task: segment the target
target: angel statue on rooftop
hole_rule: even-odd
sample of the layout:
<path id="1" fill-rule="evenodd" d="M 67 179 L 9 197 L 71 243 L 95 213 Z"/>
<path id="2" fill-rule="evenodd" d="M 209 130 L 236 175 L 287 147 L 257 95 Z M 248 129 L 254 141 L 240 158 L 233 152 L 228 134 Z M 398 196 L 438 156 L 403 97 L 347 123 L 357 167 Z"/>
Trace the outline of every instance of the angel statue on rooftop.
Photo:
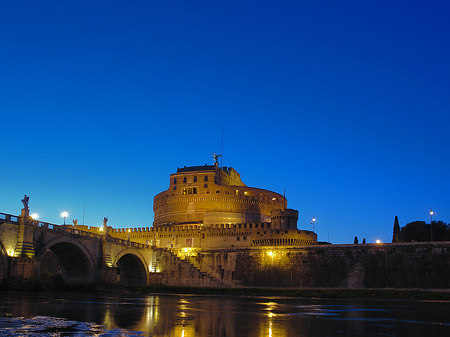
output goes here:
<path id="1" fill-rule="evenodd" d="M 215 153 L 212 153 L 212 154 L 214 158 L 214 165 L 217 166 L 219 165 L 218 160 L 218 158 L 222 156 L 223 155 L 219 155 Z"/>

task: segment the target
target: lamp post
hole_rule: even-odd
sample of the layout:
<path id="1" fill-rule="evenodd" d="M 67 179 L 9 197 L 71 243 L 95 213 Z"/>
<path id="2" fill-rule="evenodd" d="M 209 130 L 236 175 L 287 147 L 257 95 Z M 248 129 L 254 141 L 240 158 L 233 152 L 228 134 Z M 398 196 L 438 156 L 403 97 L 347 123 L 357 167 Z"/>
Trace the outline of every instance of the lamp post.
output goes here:
<path id="1" fill-rule="evenodd" d="M 64 211 L 60 213 L 60 217 L 64 218 L 64 226 L 65 224 L 66 219 L 69 215 L 69 213 L 67 211 Z"/>
<path id="2" fill-rule="evenodd" d="M 313 226 L 313 232 L 316 232 L 314 230 L 314 226 L 316 219 L 314 215 L 313 216 L 311 223 Z"/>
<path id="3" fill-rule="evenodd" d="M 430 209 L 430 213 L 429 211 L 430 217 L 430 232 L 431 230 L 430 236 L 432 242 L 433 240 L 433 234 L 432 221 L 432 217 L 434 213 L 431 207 Z"/>

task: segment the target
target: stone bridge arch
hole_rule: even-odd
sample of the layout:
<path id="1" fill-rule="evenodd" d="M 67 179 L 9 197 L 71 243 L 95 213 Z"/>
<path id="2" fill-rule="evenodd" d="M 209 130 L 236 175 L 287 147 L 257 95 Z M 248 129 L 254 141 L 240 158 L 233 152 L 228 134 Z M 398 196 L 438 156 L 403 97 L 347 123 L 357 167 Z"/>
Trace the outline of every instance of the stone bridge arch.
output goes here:
<path id="1" fill-rule="evenodd" d="M 9 257 L 7 254 L 6 250 L 1 242 L 0 243 L 0 281 L 7 278 L 7 270 Z"/>
<path id="2" fill-rule="evenodd" d="M 141 253 L 134 249 L 125 249 L 118 253 L 113 261 L 113 266 L 117 268 L 118 273 L 119 277 L 119 282 L 124 285 L 139 286 L 143 286 L 148 285 L 149 273 L 148 264 L 145 259 Z"/>
<path id="3" fill-rule="evenodd" d="M 72 285 L 81 284 L 87 284 L 95 282 L 96 278 L 95 268 L 96 264 L 92 255 L 87 247 L 83 244 L 81 240 L 73 240 L 69 237 L 59 236 L 49 240 L 44 247 L 43 252 L 50 251 L 52 252 L 58 261 L 61 270 L 64 283 Z M 38 268 L 42 271 L 42 265 Z M 40 262 L 42 264 L 42 257 Z"/>

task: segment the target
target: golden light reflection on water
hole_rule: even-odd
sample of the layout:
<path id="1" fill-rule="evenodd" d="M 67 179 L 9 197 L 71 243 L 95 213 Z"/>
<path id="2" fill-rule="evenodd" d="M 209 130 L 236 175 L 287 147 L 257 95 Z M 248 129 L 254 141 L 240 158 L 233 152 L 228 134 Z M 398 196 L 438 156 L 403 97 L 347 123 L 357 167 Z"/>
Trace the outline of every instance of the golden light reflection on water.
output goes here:
<path id="1" fill-rule="evenodd" d="M 107 305 L 104 311 L 103 323 L 108 329 L 123 328 L 142 332 L 146 335 L 157 337 L 161 336 L 176 337 L 214 336 L 218 335 L 225 336 L 276 337 L 289 336 L 289 327 L 279 319 L 288 315 L 283 312 L 284 305 L 271 301 L 255 303 L 256 307 L 249 309 L 255 312 L 255 321 L 248 322 L 244 318 L 248 313 L 247 309 L 237 306 L 234 299 L 220 298 L 205 299 L 171 296 L 161 298 L 157 296 L 148 296 L 140 302 L 130 302 L 128 309 L 123 309 L 124 302 Z M 129 310 L 132 305 L 134 310 Z"/>
<path id="2" fill-rule="evenodd" d="M 450 308 L 445 302 L 437 304 L 416 302 L 393 306 L 388 303 L 363 303 L 347 301 L 336 303 L 309 301 L 294 299 L 259 299 L 248 297 L 169 295 L 152 295 L 141 297 L 127 294 L 123 295 L 70 294 L 52 297 L 46 295 L 5 294 L 1 292 L 0 297 L 0 312 L 15 317 L 32 316 L 66 317 L 70 314 L 75 321 L 100 323 L 108 329 L 125 329 L 131 331 L 141 331 L 141 336 L 167 337 L 225 336 L 230 337 L 277 337 L 292 336 L 313 337 L 341 334 L 357 336 L 393 335 L 402 324 L 401 336 L 424 336 L 418 327 L 433 328 L 432 336 L 450 336 L 450 322 L 446 314 Z M 417 322 L 413 320 L 423 316 L 427 318 Z"/>
<path id="3" fill-rule="evenodd" d="M 265 312 L 265 317 L 268 319 L 262 321 L 262 327 L 261 331 L 264 331 L 263 335 L 270 337 L 280 337 L 289 336 L 284 325 L 280 323 L 277 319 L 286 314 L 276 313 L 280 311 L 280 304 L 270 301 L 272 302 L 259 303 L 264 307 L 263 309 Z"/>

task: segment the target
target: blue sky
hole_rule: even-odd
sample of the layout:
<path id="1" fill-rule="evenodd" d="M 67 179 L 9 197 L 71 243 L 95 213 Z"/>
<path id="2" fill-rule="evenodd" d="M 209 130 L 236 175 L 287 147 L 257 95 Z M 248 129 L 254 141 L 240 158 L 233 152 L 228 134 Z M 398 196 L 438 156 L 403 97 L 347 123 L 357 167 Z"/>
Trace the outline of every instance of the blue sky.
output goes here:
<path id="1" fill-rule="evenodd" d="M 20 214 L 22 195 L 29 194 L 31 211 L 38 211 L 43 221 L 60 223 L 59 212 L 66 208 L 81 223 L 85 204 L 85 223 L 98 226 L 106 215 L 112 227 L 148 227 L 153 221 L 153 196 L 168 188 L 170 174 L 178 167 L 212 163 L 211 152 L 221 152 L 221 137 L 223 129 L 223 165 L 235 168 L 248 186 L 264 188 L 282 193 L 285 187 L 289 207 L 299 210 L 299 229 L 311 229 L 310 221 L 314 213 L 319 240 L 351 244 L 355 235 L 370 242 L 380 238 L 387 243 L 391 240 L 394 217 L 398 215 L 401 227 L 413 220 L 428 220 L 430 206 L 435 212 L 434 219 L 450 222 L 449 134 L 450 116 L 450 4 L 446 1 L 63 1 L 8 1 L 0 4 L 0 107 L 1 125 L 0 212 Z"/>

